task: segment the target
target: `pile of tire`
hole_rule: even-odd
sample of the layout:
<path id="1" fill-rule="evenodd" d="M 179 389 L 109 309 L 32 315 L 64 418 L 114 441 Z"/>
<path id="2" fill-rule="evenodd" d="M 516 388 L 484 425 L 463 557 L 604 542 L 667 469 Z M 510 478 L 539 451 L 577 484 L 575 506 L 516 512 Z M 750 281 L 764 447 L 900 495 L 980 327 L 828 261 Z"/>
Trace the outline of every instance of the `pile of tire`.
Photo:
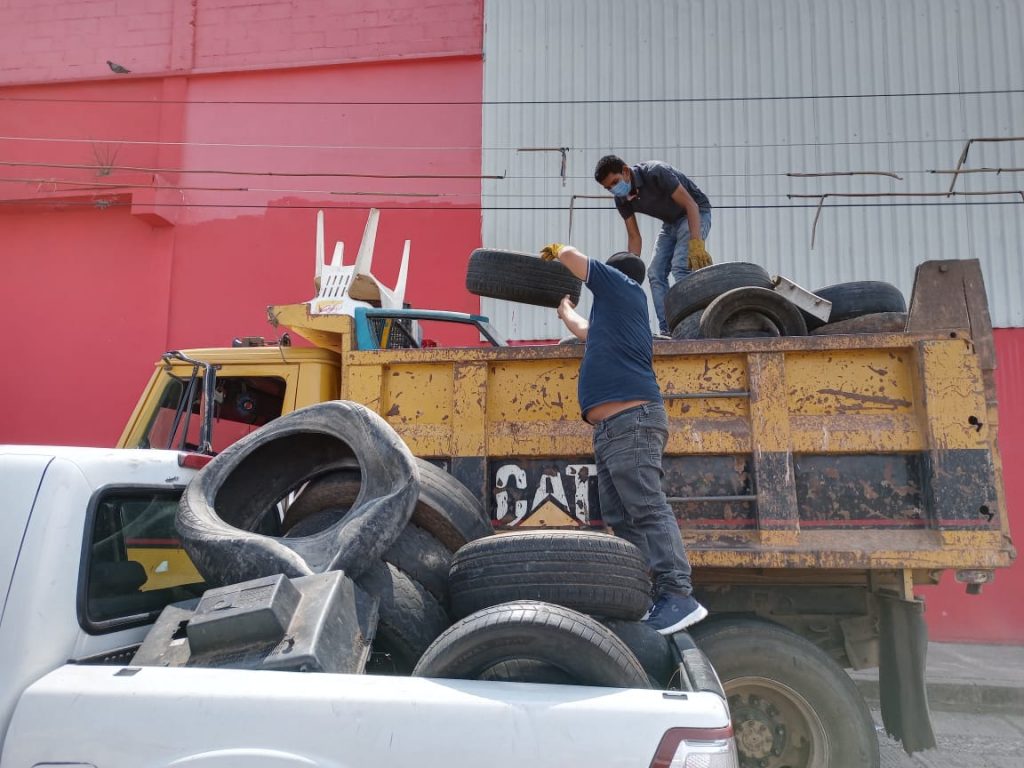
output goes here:
<path id="1" fill-rule="evenodd" d="M 758 264 L 734 262 L 717 264 L 692 272 L 670 288 L 665 298 L 665 314 L 673 339 L 697 339 L 770 337 L 904 331 L 906 324 L 906 301 L 899 289 L 888 283 L 876 281 L 849 282 L 819 288 L 812 293 L 831 302 L 832 308 L 828 324 L 802 310 L 774 290 L 774 282 L 766 270 Z"/>
<path id="2" fill-rule="evenodd" d="M 282 573 L 290 578 L 343 569 L 365 591 L 379 598 L 379 618 L 369 671 L 409 674 L 429 645 L 450 626 L 448 572 L 454 553 L 469 542 L 493 534 L 480 500 L 446 471 L 414 456 L 385 420 L 356 402 L 332 401 L 297 410 L 274 421 L 225 449 L 195 476 L 183 495 L 176 522 L 185 549 L 209 586 L 221 586 Z"/>
<path id="3" fill-rule="evenodd" d="M 645 561 L 637 548 L 623 539 L 603 533 L 568 531 L 513 531 L 470 542 L 454 554 L 449 581 L 452 615 L 459 619 L 427 649 L 413 672 L 419 676 L 624 687 L 667 688 L 680 662 L 674 643 L 640 622 L 650 605 L 650 582 Z"/>

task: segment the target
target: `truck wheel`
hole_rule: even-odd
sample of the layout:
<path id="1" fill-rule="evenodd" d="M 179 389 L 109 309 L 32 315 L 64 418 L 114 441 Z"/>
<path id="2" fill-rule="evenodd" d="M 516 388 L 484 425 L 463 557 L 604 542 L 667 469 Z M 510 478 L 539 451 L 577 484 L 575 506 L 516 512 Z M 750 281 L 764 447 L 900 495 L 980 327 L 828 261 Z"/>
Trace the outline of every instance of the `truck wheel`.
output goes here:
<path id="1" fill-rule="evenodd" d="M 758 314 L 765 329 L 769 321 L 780 336 L 802 336 L 807 335 L 806 323 L 799 309 L 785 298 L 777 293 L 766 288 L 735 288 L 724 293 L 712 301 L 703 312 L 700 321 L 700 333 L 703 338 L 722 338 L 729 327 L 730 322 L 735 324 L 741 316 Z"/>
<path id="2" fill-rule="evenodd" d="M 515 600 L 538 600 L 563 606 L 591 615 L 632 620 L 639 619 L 650 605 L 650 581 L 647 574 L 647 565 L 639 551 L 629 542 L 610 534 L 570 531 L 518 531 L 496 535 L 469 543 L 455 554 L 449 576 L 449 585 L 453 616 L 462 617 L 487 607 Z"/>
<path id="3" fill-rule="evenodd" d="M 842 321 L 832 322 L 820 326 L 811 331 L 811 335 L 850 334 L 881 333 L 901 333 L 906 330 L 907 316 L 906 312 L 883 312 L 868 314 Z"/>
<path id="4" fill-rule="evenodd" d="M 729 618 L 703 623 L 691 629 L 693 639 L 710 660 L 725 690 L 731 711 L 741 766 L 758 766 L 762 768 L 876 768 L 880 765 L 879 747 L 874 724 L 867 706 L 849 676 L 829 656 L 811 642 L 782 627 L 757 619 Z"/>
<path id="5" fill-rule="evenodd" d="M 417 466 L 405 443 L 381 417 L 361 404 L 333 400 L 301 409 L 279 418 L 226 448 L 198 473 L 185 489 L 175 522 L 183 544 L 196 567 L 210 586 L 229 584 L 281 573 L 292 578 L 341 569 L 355 578 L 388 549 L 409 520 L 420 492 Z M 288 494 L 347 459 L 354 459 L 363 467 L 373 467 L 366 473 L 353 507 L 342 519 L 315 535 L 290 539 L 253 532 L 262 522 L 277 514 L 277 506 Z"/>
<path id="6" fill-rule="evenodd" d="M 673 328 L 689 315 L 705 308 L 716 298 L 727 291 L 742 287 L 772 288 L 773 284 L 766 270 L 758 264 L 738 262 L 729 262 L 709 266 L 692 272 L 670 288 L 665 296 L 665 316 L 669 327 Z"/>
<path id="7" fill-rule="evenodd" d="M 415 461 L 419 475 L 419 495 L 410 520 L 440 541 L 452 552 L 474 539 L 491 535 L 493 531 L 480 500 L 473 495 L 466 486 L 449 473 L 424 459 L 416 457 Z M 355 461 L 342 462 L 330 472 L 311 481 L 288 508 L 282 522 L 282 529 L 288 532 L 303 522 L 302 530 L 310 530 L 304 522 L 307 518 L 330 508 L 342 514 L 355 502 L 361 487 L 361 473 Z"/>
<path id="8" fill-rule="evenodd" d="M 399 674 L 409 674 L 431 643 L 449 627 L 450 621 L 442 606 L 419 584 L 394 566 L 377 562 L 356 580 L 357 584 L 369 594 L 379 598 L 379 618 L 373 650 L 390 655 Z"/>
<path id="9" fill-rule="evenodd" d="M 532 601 L 516 601 L 486 608 L 451 626 L 424 653 L 413 672 L 413 676 L 465 679 L 479 679 L 495 666 L 512 659 L 535 661 L 558 668 L 580 684 L 611 687 L 650 688 L 650 683 L 643 668 L 629 649 L 615 634 L 592 618 L 561 606 Z"/>
<path id="10" fill-rule="evenodd" d="M 466 289 L 476 295 L 546 307 L 557 307 L 565 295 L 569 295 L 573 303 L 578 303 L 582 282 L 558 261 L 545 262 L 535 255 L 510 251 L 486 249 L 475 249 L 470 257 L 466 275 Z"/>
<path id="11" fill-rule="evenodd" d="M 829 324 L 869 314 L 895 312 L 907 312 L 906 301 L 901 291 L 895 286 L 889 283 L 880 281 L 857 281 L 837 284 L 818 289 L 813 293 L 833 303 L 829 320 Z M 821 320 L 808 315 L 808 327 L 812 329 L 823 325 Z"/>

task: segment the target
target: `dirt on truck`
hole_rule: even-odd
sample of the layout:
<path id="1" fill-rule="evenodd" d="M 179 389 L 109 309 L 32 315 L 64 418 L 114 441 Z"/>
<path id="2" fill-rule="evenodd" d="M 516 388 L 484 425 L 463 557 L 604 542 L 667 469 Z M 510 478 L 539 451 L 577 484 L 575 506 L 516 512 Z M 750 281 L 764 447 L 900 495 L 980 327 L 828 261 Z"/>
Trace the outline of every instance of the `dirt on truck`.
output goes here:
<path id="1" fill-rule="evenodd" d="M 691 633 L 713 663 L 727 693 L 743 766 L 826 765 L 843 754 L 878 754 L 870 713 L 843 669 L 879 667 L 883 719 L 909 751 L 934 745 L 923 682 L 927 633 L 918 586 L 936 583 L 947 569 L 973 593 L 1014 560 L 1001 479 L 992 333 L 980 265 L 971 261 L 929 261 L 918 266 L 908 311 L 899 329 L 759 338 L 656 340 L 654 364 L 671 423 L 664 459 L 664 487 L 693 564 L 696 595 L 712 614 Z M 394 428 L 415 456 L 451 473 L 483 501 L 495 529 L 602 528 L 589 426 L 580 417 L 575 388 L 583 347 L 571 344 L 508 347 L 482 316 L 360 305 L 346 314 L 320 314 L 313 302 L 268 308 L 270 322 L 312 342 L 311 349 L 249 340 L 236 347 L 168 353 L 159 361 L 118 445 L 216 451 L 284 413 L 326 400 L 349 400 L 368 406 Z M 455 347 L 431 345 L 424 329 L 440 321 L 473 327 L 473 344 Z"/>

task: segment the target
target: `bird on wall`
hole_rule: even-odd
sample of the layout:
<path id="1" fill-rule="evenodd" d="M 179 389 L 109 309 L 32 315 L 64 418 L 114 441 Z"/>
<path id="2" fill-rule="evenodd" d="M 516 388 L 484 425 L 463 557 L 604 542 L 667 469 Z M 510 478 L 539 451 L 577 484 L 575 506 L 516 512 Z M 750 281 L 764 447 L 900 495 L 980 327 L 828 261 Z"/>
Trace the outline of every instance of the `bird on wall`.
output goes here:
<path id="1" fill-rule="evenodd" d="M 106 62 L 111 71 L 117 74 L 125 74 L 130 73 L 130 70 L 121 65 L 111 61 L 107 60 Z"/>

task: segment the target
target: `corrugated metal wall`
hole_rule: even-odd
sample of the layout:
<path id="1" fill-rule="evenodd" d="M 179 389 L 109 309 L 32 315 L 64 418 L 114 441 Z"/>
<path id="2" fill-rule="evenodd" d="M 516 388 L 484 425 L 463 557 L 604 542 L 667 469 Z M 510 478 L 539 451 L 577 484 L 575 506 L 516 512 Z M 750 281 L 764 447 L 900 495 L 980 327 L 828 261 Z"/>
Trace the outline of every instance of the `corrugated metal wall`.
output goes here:
<path id="1" fill-rule="evenodd" d="M 685 171 L 709 196 L 716 210 L 708 247 L 716 261 L 755 261 L 810 288 L 846 280 L 883 279 L 910 291 L 914 264 L 930 258 L 981 258 L 996 326 L 1024 326 L 1021 271 L 1024 207 L 1021 197 L 828 199 L 819 220 L 814 248 L 809 245 L 817 200 L 791 199 L 787 195 L 856 192 L 935 192 L 947 190 L 952 177 L 928 172 L 955 168 L 966 138 L 1024 135 L 1024 4 L 1018 0 L 631 0 L 488 0 L 485 8 L 483 140 L 484 173 L 506 173 L 506 179 L 483 182 L 483 245 L 534 251 L 547 241 L 568 239 L 570 196 L 602 193 L 591 174 L 599 156 L 613 151 L 631 162 L 659 158 Z M 576 199 L 572 241 L 587 253 L 603 257 L 625 247 L 625 230 L 610 200 Z M 482 309 L 512 338 L 554 338 L 565 334 L 553 311 L 484 300 Z M 1024 142 L 973 145 L 965 167 L 1024 168 Z M 972 173 L 957 180 L 958 191 L 1024 190 L 1024 173 Z M 902 180 L 881 176 L 788 177 L 787 172 L 884 171 L 898 174 Z M 641 216 L 645 260 L 649 260 L 659 224 Z M 561 178 L 558 152 L 517 152 L 534 147 L 568 147 L 565 180 Z"/>

